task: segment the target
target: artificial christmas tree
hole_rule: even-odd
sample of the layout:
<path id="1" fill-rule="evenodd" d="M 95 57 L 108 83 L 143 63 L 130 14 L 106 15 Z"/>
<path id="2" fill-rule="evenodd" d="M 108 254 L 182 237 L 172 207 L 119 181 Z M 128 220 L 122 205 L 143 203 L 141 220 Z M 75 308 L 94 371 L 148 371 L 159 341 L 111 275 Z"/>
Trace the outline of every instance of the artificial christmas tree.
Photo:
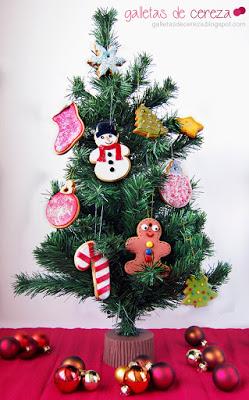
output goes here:
<path id="1" fill-rule="evenodd" d="M 181 208 L 175 208 L 164 202 L 159 193 L 168 177 L 164 172 L 166 164 L 173 159 L 185 159 L 189 152 L 202 146 L 201 134 L 189 135 L 183 134 L 181 122 L 174 113 L 164 112 L 165 108 L 177 92 L 177 87 L 170 77 L 165 79 L 162 84 L 150 82 L 149 75 L 152 59 L 145 53 L 139 54 L 132 63 L 125 68 L 123 59 L 116 55 L 119 47 L 113 28 L 117 15 L 116 10 L 98 9 L 93 17 L 96 44 L 93 57 L 89 62 L 92 68 L 91 91 L 86 90 L 84 81 L 79 77 L 73 77 L 71 89 L 72 109 L 76 118 L 71 118 L 71 122 L 63 119 L 60 131 L 60 155 L 72 147 L 73 154 L 67 166 L 66 180 L 72 180 L 76 186 L 80 209 L 76 220 L 69 214 L 70 227 L 61 227 L 48 235 L 45 240 L 34 252 L 37 263 L 45 270 L 29 275 L 23 273 L 16 276 L 15 293 L 34 296 L 40 293 L 47 295 L 73 295 L 81 301 L 96 295 L 102 310 L 110 318 L 115 318 L 117 332 L 120 336 L 138 339 L 139 331 L 136 327 L 136 320 L 157 308 L 174 308 L 183 301 L 186 280 L 204 273 L 212 290 L 216 291 L 226 279 L 231 267 L 222 262 L 202 273 L 202 264 L 205 258 L 213 254 L 212 243 L 203 231 L 206 217 L 204 212 L 195 208 L 192 200 Z M 136 112 L 142 105 L 158 116 L 160 131 L 156 138 L 154 133 L 150 136 L 146 129 L 146 137 L 134 133 Z M 155 223 L 142 224 L 141 228 L 148 239 L 137 248 L 126 249 L 125 244 L 130 237 L 136 235 L 137 225 L 145 218 L 154 219 Z M 153 239 L 160 229 L 160 243 L 168 243 L 167 257 L 157 257 Z M 138 269 L 129 274 L 124 269 L 125 264 L 134 258 L 133 253 L 140 252 Z M 61 184 L 52 181 L 51 198 L 60 191 Z M 99 296 L 104 285 L 111 292 L 106 296 Z M 80 261 L 91 267 L 82 274 Z M 62 207 L 59 214 L 63 221 L 67 210 Z M 125 160 L 127 168 L 119 173 Z M 191 181 L 192 190 L 196 190 L 196 183 Z M 94 244 L 87 252 L 89 242 Z M 119 359 L 118 365 L 123 364 Z"/>

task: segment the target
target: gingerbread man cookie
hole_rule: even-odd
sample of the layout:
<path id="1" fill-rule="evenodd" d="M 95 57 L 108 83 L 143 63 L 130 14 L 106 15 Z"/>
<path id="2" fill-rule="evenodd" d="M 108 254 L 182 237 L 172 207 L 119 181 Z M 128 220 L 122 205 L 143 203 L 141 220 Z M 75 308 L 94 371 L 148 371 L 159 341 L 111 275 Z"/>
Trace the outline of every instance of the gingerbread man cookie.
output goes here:
<path id="1" fill-rule="evenodd" d="M 126 249 L 136 255 L 135 259 L 127 262 L 125 265 L 125 271 L 129 274 L 133 274 L 137 272 L 142 271 L 146 265 L 152 265 L 159 262 L 161 258 L 167 256 L 171 251 L 171 246 L 166 242 L 159 240 L 162 234 L 162 229 L 160 223 L 156 220 L 152 218 L 146 218 L 139 223 L 137 227 L 137 237 L 132 237 L 128 239 L 125 245 Z"/>

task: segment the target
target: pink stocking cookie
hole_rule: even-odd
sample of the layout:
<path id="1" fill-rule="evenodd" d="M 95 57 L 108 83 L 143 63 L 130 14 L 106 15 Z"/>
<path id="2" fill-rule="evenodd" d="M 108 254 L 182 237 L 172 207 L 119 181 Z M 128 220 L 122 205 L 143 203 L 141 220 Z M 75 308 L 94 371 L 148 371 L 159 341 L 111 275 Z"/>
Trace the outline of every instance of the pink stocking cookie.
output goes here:
<path id="1" fill-rule="evenodd" d="M 159 262 L 161 258 L 167 256 L 171 251 L 171 246 L 166 242 L 159 240 L 162 233 L 162 229 L 160 223 L 156 220 L 152 218 L 146 218 L 139 223 L 137 227 L 137 237 L 132 237 L 128 239 L 125 245 L 126 249 L 131 252 L 135 254 L 135 259 L 127 262 L 125 265 L 125 271 L 129 274 L 133 274 L 137 272 L 142 271 L 146 265 L 152 265 Z"/>
<path id="2" fill-rule="evenodd" d="M 83 122 L 80 117 L 78 111 L 77 106 L 74 102 L 71 105 L 67 106 L 61 110 L 58 114 L 53 117 L 53 121 L 55 121 L 59 128 L 59 132 L 56 139 L 54 146 L 55 152 L 59 155 L 63 154 L 70 150 L 74 145 L 82 136 L 84 132 L 85 127 Z"/>

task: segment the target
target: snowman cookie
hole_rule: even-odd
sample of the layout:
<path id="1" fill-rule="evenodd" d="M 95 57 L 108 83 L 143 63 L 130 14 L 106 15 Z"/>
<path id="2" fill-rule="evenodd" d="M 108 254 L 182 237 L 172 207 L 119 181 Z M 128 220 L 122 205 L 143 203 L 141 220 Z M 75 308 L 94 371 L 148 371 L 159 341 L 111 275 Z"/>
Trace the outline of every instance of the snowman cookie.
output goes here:
<path id="1" fill-rule="evenodd" d="M 159 263 L 161 258 L 167 256 L 171 251 L 171 246 L 166 242 L 159 240 L 162 233 L 162 229 L 160 223 L 156 220 L 152 218 L 146 218 L 139 223 L 137 227 L 137 237 L 132 237 L 128 239 L 125 245 L 126 249 L 131 252 L 135 254 L 135 259 L 127 262 L 125 265 L 125 271 L 129 274 L 133 274 L 143 270 L 145 265 L 149 265 L 153 266 L 154 264 Z M 169 267 L 165 266 L 165 268 L 167 271 Z"/>
<path id="2" fill-rule="evenodd" d="M 104 122 L 100 122 L 97 126 L 96 131 L 94 135 L 95 144 L 99 147 L 90 153 L 90 162 L 95 165 L 94 171 L 98 179 L 105 182 L 114 182 L 122 179 L 127 176 L 131 168 L 131 164 L 129 159 L 130 151 L 128 147 L 119 143 L 118 142 L 119 136 L 115 129 L 114 124 L 108 121 Z"/>

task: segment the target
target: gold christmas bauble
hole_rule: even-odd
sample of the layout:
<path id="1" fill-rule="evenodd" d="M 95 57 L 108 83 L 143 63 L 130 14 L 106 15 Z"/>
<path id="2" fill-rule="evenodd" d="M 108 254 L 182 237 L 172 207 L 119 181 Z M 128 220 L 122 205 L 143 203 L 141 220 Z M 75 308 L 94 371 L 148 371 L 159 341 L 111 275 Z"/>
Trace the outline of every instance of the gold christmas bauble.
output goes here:
<path id="1" fill-rule="evenodd" d="M 91 391 L 96 390 L 100 383 L 100 377 L 98 373 L 96 371 L 92 370 L 87 370 L 84 375 L 82 379 L 82 382 L 84 387 L 87 391 Z"/>
<path id="2" fill-rule="evenodd" d="M 198 367 L 198 365 L 202 360 L 202 352 L 200 350 L 196 349 L 191 349 L 186 353 L 187 363 L 193 367 Z"/>
<path id="3" fill-rule="evenodd" d="M 123 384 L 124 375 L 127 369 L 127 366 L 121 366 L 117 368 L 116 368 L 114 372 L 114 376 L 116 380 L 119 384 Z"/>

